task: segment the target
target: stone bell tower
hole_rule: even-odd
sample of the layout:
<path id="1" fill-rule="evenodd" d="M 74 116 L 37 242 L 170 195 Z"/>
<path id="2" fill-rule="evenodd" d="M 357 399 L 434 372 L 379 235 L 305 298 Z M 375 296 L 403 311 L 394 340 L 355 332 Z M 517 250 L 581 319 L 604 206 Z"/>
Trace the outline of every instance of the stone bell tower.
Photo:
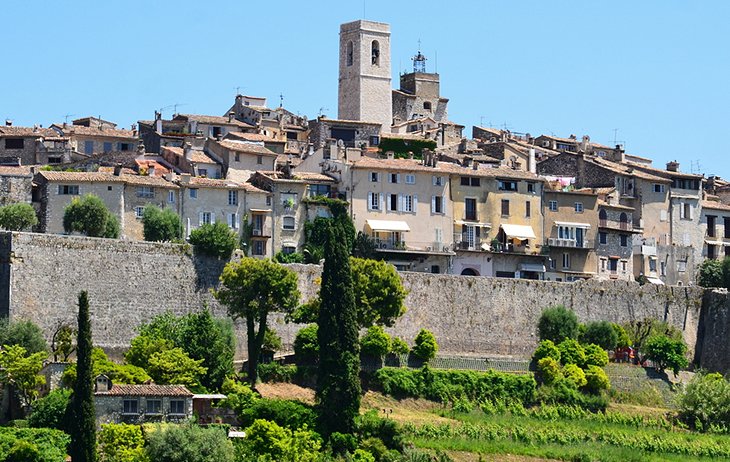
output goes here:
<path id="1" fill-rule="evenodd" d="M 340 25 L 338 114 L 338 119 L 382 123 L 381 132 L 390 132 L 392 121 L 392 99 L 390 51 L 390 24 L 361 20 Z"/>

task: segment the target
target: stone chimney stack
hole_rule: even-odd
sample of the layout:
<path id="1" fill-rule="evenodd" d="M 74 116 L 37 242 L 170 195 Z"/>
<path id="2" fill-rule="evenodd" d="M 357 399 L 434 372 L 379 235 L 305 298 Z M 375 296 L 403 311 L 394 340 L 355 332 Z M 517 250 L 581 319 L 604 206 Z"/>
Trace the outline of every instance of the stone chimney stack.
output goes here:
<path id="1" fill-rule="evenodd" d="M 113 174 L 115 176 L 120 176 L 122 171 L 122 165 L 121 163 L 117 163 L 114 167 Z"/>
<path id="2" fill-rule="evenodd" d="M 192 147 L 190 143 L 186 142 L 183 145 L 183 149 L 184 157 L 187 162 L 191 162 L 192 160 Z"/>
<path id="3" fill-rule="evenodd" d="M 147 164 L 147 166 L 148 176 L 152 177 L 155 176 L 155 172 L 156 168 L 154 163 L 151 162 Z"/>
<path id="4" fill-rule="evenodd" d="M 187 173 L 185 173 L 180 175 L 180 182 L 185 185 L 190 184 L 191 179 L 191 175 Z"/>
<path id="5" fill-rule="evenodd" d="M 621 145 L 617 144 L 614 149 L 612 155 L 612 160 L 616 162 L 623 163 L 625 162 L 625 152 Z"/>
<path id="6" fill-rule="evenodd" d="M 666 164 L 666 170 L 672 172 L 678 172 L 679 170 L 679 166 L 680 164 L 675 160 L 673 161 L 671 161 Z"/>
<path id="7" fill-rule="evenodd" d="M 529 149 L 528 160 L 528 171 L 531 173 L 536 174 L 536 155 L 534 147 Z"/>

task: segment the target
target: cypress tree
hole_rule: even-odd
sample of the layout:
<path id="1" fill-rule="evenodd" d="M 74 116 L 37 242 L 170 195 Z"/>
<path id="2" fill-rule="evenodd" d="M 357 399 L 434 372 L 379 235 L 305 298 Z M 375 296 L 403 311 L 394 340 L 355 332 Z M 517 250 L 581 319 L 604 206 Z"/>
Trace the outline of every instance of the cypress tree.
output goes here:
<path id="1" fill-rule="evenodd" d="M 70 450 L 73 462 L 96 462 L 97 458 L 96 448 L 95 413 L 92 384 L 93 384 L 91 356 L 92 350 L 92 343 L 88 296 L 87 291 L 83 291 L 79 295 L 78 302 L 79 308 L 78 319 L 77 358 L 77 376 L 73 390 L 71 420 L 70 424 L 71 442 Z"/>
<path id="2" fill-rule="evenodd" d="M 325 258 L 320 295 L 321 301 L 318 324 L 318 338 L 320 350 L 317 391 L 319 425 L 321 432 L 328 438 L 333 432 L 353 433 L 355 429 L 355 418 L 358 414 L 360 405 L 359 352 L 357 317 L 349 257 L 350 241 L 347 230 L 338 219 L 328 227 L 325 248 Z M 350 218 L 345 216 L 347 222 Z"/>

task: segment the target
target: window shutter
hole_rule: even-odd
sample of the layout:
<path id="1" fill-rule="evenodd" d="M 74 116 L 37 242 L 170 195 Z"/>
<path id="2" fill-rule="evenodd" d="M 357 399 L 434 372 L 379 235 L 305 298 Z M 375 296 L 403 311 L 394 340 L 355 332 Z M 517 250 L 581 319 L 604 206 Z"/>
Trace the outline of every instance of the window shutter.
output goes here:
<path id="1" fill-rule="evenodd" d="M 404 199 L 403 194 L 399 194 L 398 197 L 398 211 L 403 211 L 405 210 Z"/>
<path id="2" fill-rule="evenodd" d="M 383 210 L 383 193 L 379 193 L 379 197 L 378 210 Z"/>
<path id="3" fill-rule="evenodd" d="M 436 180 L 436 176 L 432 176 L 432 185 L 434 185 L 435 186 L 437 182 Z"/>
<path id="4" fill-rule="evenodd" d="M 372 210 L 372 200 L 373 194 L 374 193 L 370 192 L 368 194 L 367 206 L 368 210 Z"/>
<path id="5" fill-rule="evenodd" d="M 441 196 L 442 200 L 441 201 L 441 213 L 445 214 L 446 212 L 446 198 L 445 196 Z"/>
<path id="6" fill-rule="evenodd" d="M 682 202 L 679 203 L 680 213 L 680 219 L 684 219 L 685 218 L 684 213 L 684 203 Z"/>
<path id="7" fill-rule="evenodd" d="M 237 213 L 233 213 L 232 216 L 233 224 L 234 229 L 239 229 L 239 221 L 237 215 Z"/>
<path id="8" fill-rule="evenodd" d="M 414 214 L 417 213 L 418 205 L 418 197 L 417 195 L 413 195 L 413 212 Z"/>
<path id="9" fill-rule="evenodd" d="M 479 226 L 475 226 L 475 235 L 477 239 L 480 238 L 481 231 L 481 227 Z"/>
<path id="10" fill-rule="evenodd" d="M 392 174 L 388 173 L 387 175 L 388 183 L 392 183 Z"/>
<path id="11" fill-rule="evenodd" d="M 215 219 L 215 213 L 213 212 L 211 212 L 211 224 L 215 224 L 216 220 Z"/>
<path id="12" fill-rule="evenodd" d="M 396 181 L 397 183 L 401 183 L 401 176 L 400 174 L 396 174 Z"/>
<path id="13" fill-rule="evenodd" d="M 436 211 L 436 196 L 432 196 L 431 201 L 431 213 L 435 213 Z"/>
<path id="14" fill-rule="evenodd" d="M 689 210 L 690 214 L 689 218 L 691 221 L 694 217 L 694 208 L 690 202 L 689 206 Z"/>
<path id="15" fill-rule="evenodd" d="M 202 226 L 204 222 L 203 212 L 200 212 L 199 215 L 199 221 L 198 226 Z"/>

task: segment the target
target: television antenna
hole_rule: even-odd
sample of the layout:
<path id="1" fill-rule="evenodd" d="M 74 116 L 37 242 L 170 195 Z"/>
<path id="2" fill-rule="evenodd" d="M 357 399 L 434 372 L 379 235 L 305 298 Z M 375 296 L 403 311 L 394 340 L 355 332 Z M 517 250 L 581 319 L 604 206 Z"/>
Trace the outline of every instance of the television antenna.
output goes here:
<path id="1" fill-rule="evenodd" d="M 320 107 L 319 110 L 318 116 L 320 117 L 324 116 L 325 111 L 328 111 L 329 109 L 324 107 Z"/>
<path id="2" fill-rule="evenodd" d="M 77 114 L 65 114 L 64 117 L 64 123 L 67 124 L 68 122 L 69 117 L 72 117 L 76 115 Z"/>

